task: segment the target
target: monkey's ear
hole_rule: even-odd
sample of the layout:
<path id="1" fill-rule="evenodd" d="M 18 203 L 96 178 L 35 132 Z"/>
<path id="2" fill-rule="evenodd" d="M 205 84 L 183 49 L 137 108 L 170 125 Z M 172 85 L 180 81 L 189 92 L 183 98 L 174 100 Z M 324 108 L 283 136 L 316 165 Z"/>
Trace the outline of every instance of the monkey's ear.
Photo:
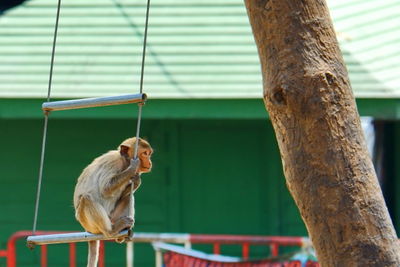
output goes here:
<path id="1" fill-rule="evenodd" d="M 125 156 L 129 157 L 130 156 L 129 153 L 130 147 L 125 145 L 121 145 L 120 148 L 120 152 L 121 156 Z"/>

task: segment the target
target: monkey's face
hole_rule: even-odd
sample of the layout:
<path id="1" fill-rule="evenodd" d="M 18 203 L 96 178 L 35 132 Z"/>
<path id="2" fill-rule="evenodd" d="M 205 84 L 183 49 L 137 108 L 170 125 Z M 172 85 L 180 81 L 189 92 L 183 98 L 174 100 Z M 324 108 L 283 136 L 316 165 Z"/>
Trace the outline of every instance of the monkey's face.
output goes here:
<path id="1" fill-rule="evenodd" d="M 140 165 L 138 169 L 139 174 L 140 173 L 146 173 L 151 171 L 152 165 L 151 157 L 153 153 L 153 149 L 152 149 L 150 144 L 145 140 L 141 138 L 139 140 L 138 157 L 140 161 Z M 122 143 L 119 148 L 120 153 L 123 157 L 131 159 L 133 159 L 136 142 L 136 138 L 134 136 L 133 138 L 129 138 L 122 142 Z"/>
<path id="2" fill-rule="evenodd" d="M 140 160 L 139 173 L 146 173 L 151 171 L 152 165 L 151 157 L 153 153 L 153 152 L 152 148 L 148 147 L 142 148 L 144 147 L 140 147 L 138 152 L 138 156 Z"/>

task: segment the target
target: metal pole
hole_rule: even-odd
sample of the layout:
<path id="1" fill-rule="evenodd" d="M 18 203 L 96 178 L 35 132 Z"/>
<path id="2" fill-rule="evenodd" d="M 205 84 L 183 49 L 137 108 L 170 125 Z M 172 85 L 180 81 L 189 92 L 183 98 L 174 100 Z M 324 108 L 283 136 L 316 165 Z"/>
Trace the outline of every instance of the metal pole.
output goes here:
<path id="1" fill-rule="evenodd" d="M 126 266 L 129 267 L 134 267 L 134 242 L 127 242 L 126 245 Z"/>
<path id="2" fill-rule="evenodd" d="M 190 240 L 186 241 L 184 244 L 184 248 L 187 249 L 191 249 L 192 248 L 192 244 L 191 244 Z"/>
<path id="3" fill-rule="evenodd" d="M 42 108 L 43 110 L 48 112 L 50 111 L 65 110 L 87 108 L 105 106 L 112 105 L 116 105 L 142 102 L 146 101 L 147 95 L 143 93 L 138 94 L 131 94 L 115 96 L 106 97 L 90 98 L 70 100 L 60 101 L 47 102 L 43 103 Z"/>
<path id="4" fill-rule="evenodd" d="M 161 241 L 171 243 L 179 243 L 181 244 L 190 243 L 189 239 L 190 235 L 189 234 L 169 233 L 162 234 L 158 233 L 136 233 L 132 236 L 129 236 L 129 230 L 121 231 L 118 235 L 111 237 L 106 237 L 100 234 L 93 234 L 86 232 L 81 232 L 58 234 L 40 235 L 32 236 L 28 236 L 27 240 L 28 246 L 38 245 L 55 244 L 65 243 L 86 242 L 94 240 L 111 240 L 121 238 L 125 238 L 126 241 L 130 241 L 141 242 L 149 243 L 155 241 Z"/>
<path id="5" fill-rule="evenodd" d="M 128 237 L 128 230 L 123 231 L 115 236 L 111 237 L 107 237 L 103 235 L 99 234 L 93 234 L 86 232 L 59 234 L 46 235 L 30 236 L 27 239 L 28 246 L 38 245 L 53 244 L 65 243 L 86 242 L 96 240 L 111 240 L 119 238 L 124 238 Z"/>
<path id="6" fill-rule="evenodd" d="M 162 267 L 162 253 L 160 249 L 156 249 L 155 255 L 156 257 L 156 267 Z"/>

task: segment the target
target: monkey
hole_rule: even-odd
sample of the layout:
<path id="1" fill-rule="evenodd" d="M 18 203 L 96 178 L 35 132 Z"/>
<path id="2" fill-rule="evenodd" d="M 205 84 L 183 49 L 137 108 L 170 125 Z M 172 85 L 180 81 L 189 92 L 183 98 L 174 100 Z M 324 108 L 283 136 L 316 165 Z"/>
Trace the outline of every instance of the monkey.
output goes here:
<path id="1" fill-rule="evenodd" d="M 140 174 L 150 172 L 152 168 L 152 163 L 151 158 L 153 150 L 149 143 L 143 139 L 139 138 L 137 158 L 134 159 L 135 144 L 137 139 L 134 137 L 127 139 L 120 144 L 117 150 L 112 150 L 94 159 L 82 172 L 78 178 L 75 188 L 73 199 L 76 219 L 86 231 L 95 234 L 102 234 L 107 237 L 113 237 L 121 231 L 127 229 L 131 229 L 134 224 L 134 198 L 131 194 L 131 185 L 133 182 L 133 192 L 135 192 L 141 184 Z M 99 241 L 88 241 L 89 250 L 87 267 L 96 267 L 98 259 Z M 130 200 L 132 197 L 132 206 L 130 206 Z"/>

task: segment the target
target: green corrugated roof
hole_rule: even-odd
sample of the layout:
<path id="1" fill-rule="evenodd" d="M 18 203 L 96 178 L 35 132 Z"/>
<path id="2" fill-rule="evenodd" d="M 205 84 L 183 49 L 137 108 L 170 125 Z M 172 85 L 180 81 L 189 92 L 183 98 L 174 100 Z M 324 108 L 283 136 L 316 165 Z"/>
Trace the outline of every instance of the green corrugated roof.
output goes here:
<path id="1" fill-rule="evenodd" d="M 262 86 L 259 62 L 243 0 L 153 0 L 151 8 L 145 76 L 145 91 L 152 98 L 257 98 L 262 96 Z M 65 0 L 62 5 L 53 81 L 52 97 L 80 97 L 112 95 L 136 92 L 138 90 L 145 8 L 145 0 Z M 357 96 L 388 97 L 400 96 L 400 54 L 400 0 L 332 0 L 330 5 L 354 90 Z M 30 0 L 0 16 L 0 97 L 45 97 L 47 88 L 53 29 L 55 21 L 56 0 Z"/>
<path id="2" fill-rule="evenodd" d="M 400 97 L 400 0 L 330 0 L 329 5 L 342 50 L 345 55 L 345 60 L 349 69 L 351 82 L 356 94 L 360 96 L 383 97 Z"/>

